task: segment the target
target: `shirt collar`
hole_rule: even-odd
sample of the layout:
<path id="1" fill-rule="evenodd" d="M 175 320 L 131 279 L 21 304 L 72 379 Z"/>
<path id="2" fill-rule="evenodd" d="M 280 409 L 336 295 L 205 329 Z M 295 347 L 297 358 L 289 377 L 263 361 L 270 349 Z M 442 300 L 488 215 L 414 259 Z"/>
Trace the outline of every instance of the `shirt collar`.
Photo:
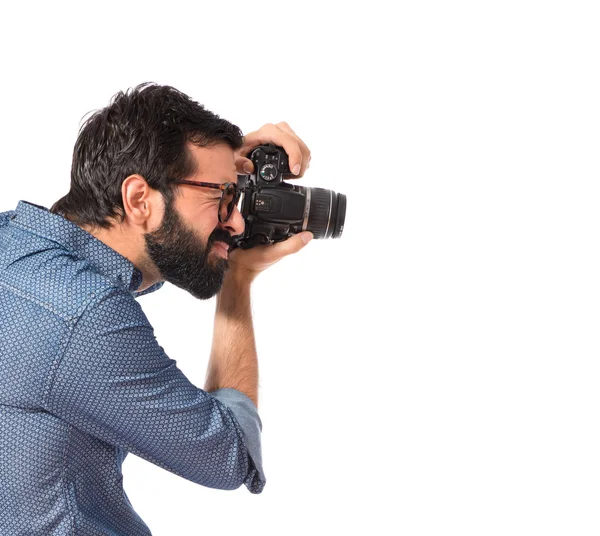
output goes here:
<path id="1" fill-rule="evenodd" d="M 142 283 L 143 273 L 129 260 L 77 225 L 60 215 L 52 213 L 47 208 L 24 200 L 20 200 L 11 218 L 11 223 L 21 227 L 40 236 L 59 244 L 66 249 L 75 253 L 78 257 L 88 260 L 96 270 L 111 279 L 118 285 L 129 290 L 136 298 L 155 291 L 165 285 L 163 280 L 140 292 L 136 291 Z"/>

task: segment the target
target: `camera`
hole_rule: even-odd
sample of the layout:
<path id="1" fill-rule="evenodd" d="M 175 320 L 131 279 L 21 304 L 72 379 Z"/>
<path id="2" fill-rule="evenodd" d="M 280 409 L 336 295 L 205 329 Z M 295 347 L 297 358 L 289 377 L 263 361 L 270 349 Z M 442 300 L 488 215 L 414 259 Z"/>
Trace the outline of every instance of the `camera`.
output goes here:
<path id="1" fill-rule="evenodd" d="M 238 175 L 238 185 L 242 191 L 238 204 L 245 223 L 244 233 L 235 237 L 232 248 L 248 249 L 258 245 L 280 242 L 302 231 L 311 231 L 315 238 L 339 238 L 343 231 L 346 209 L 346 196 L 331 190 L 294 185 L 284 182 L 284 175 L 292 175 L 289 168 L 288 156 L 283 148 L 272 144 L 264 144 L 253 149 L 247 156 L 254 164 L 254 173 L 249 175 Z"/>

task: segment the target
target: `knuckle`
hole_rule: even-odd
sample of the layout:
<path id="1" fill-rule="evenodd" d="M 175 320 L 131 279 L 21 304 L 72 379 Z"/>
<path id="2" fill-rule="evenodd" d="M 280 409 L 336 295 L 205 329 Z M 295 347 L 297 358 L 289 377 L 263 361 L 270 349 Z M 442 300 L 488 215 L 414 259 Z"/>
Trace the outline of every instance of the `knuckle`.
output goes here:
<path id="1" fill-rule="evenodd" d="M 274 128 L 274 127 L 273 123 L 266 123 L 260 127 L 257 132 L 257 136 L 260 138 L 263 136 L 268 135 Z"/>

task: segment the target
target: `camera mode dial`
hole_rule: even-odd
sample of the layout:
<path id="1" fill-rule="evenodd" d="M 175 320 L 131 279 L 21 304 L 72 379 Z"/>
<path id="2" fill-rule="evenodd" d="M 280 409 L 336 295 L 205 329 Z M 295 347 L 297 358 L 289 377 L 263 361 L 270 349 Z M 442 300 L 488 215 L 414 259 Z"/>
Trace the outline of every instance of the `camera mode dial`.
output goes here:
<path id="1" fill-rule="evenodd" d="M 268 182 L 274 180 L 277 176 L 278 171 L 276 167 L 272 164 L 265 164 L 260 170 L 260 175 L 262 179 Z"/>

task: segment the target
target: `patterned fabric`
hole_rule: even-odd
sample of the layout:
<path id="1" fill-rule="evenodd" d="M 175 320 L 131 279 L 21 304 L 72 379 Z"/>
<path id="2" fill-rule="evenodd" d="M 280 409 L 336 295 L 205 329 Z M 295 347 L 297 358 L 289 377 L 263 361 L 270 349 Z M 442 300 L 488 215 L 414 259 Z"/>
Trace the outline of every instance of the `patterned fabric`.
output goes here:
<path id="1" fill-rule="evenodd" d="M 192 384 L 157 342 L 150 324 L 136 298 L 161 288 L 163 281 L 137 293 L 143 275 L 130 261 L 70 221 L 36 204 L 20 201 L 15 211 L 0 213 L 0 535 L 5 536 L 97 535 L 148 536 L 151 531 L 135 512 L 122 486 L 122 463 L 129 451 L 186 479 L 210 488 L 237 489 L 243 482 L 251 493 L 261 493 L 266 482 L 262 467 L 260 436 L 263 426 L 251 398 L 234 389 L 221 389 L 208 393 Z"/>

